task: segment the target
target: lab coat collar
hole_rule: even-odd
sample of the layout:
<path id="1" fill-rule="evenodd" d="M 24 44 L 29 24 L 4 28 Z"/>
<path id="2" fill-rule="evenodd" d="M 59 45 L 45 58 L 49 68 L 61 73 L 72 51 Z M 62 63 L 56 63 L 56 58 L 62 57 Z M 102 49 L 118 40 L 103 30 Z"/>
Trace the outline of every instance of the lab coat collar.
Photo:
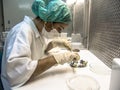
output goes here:
<path id="1" fill-rule="evenodd" d="M 30 25 L 33 31 L 35 32 L 36 38 L 40 37 L 40 34 L 37 28 L 32 20 L 33 19 L 28 16 L 25 16 L 24 19 L 25 22 Z"/>

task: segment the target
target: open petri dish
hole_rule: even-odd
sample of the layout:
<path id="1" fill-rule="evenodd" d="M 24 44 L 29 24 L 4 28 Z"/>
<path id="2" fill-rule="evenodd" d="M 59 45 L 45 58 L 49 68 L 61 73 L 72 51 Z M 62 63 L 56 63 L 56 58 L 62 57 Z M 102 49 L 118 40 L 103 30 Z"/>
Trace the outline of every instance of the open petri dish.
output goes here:
<path id="1" fill-rule="evenodd" d="M 100 90 L 100 86 L 98 82 L 96 81 L 97 80 L 92 77 L 85 75 L 78 75 L 73 77 L 72 77 L 67 80 L 67 84 L 69 88 L 69 90 Z"/>

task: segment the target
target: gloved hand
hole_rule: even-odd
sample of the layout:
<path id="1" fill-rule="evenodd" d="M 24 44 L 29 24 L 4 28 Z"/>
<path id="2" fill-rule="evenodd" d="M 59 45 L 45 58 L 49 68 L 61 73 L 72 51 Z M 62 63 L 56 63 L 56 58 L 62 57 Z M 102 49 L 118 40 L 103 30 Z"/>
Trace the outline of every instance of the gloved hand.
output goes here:
<path id="1" fill-rule="evenodd" d="M 45 53 L 48 53 L 48 51 L 56 47 L 64 48 L 71 51 L 72 50 L 70 42 L 65 39 L 57 38 L 59 39 L 53 39 L 48 45 L 45 51 Z"/>
<path id="2" fill-rule="evenodd" d="M 74 60 L 78 61 L 80 58 L 79 54 L 75 52 L 65 51 L 61 51 L 57 53 L 53 53 L 53 55 L 58 64 L 62 64 L 72 62 L 70 61 Z"/>
<path id="3" fill-rule="evenodd" d="M 54 39 L 52 42 L 53 46 L 58 46 L 63 47 L 69 50 L 72 50 L 70 42 L 65 39 L 57 38 L 59 39 Z"/>

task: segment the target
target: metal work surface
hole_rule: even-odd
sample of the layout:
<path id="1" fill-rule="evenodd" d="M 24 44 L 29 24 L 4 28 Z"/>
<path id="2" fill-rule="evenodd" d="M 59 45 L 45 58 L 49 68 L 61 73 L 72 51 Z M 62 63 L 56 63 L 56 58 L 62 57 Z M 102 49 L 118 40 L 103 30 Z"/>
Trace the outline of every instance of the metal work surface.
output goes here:
<path id="1" fill-rule="evenodd" d="M 72 80 L 73 83 L 73 79 L 70 78 L 74 78 L 75 76 L 80 76 L 81 77 L 83 75 L 83 76 L 88 76 L 95 79 L 99 83 L 100 86 L 100 89 L 99 90 L 109 90 L 109 85 L 110 85 L 110 76 L 111 76 L 111 69 L 108 68 L 103 62 L 101 62 L 101 60 L 98 59 L 96 56 L 89 51 L 88 50 L 81 50 L 79 53 L 81 58 L 81 59 L 88 61 L 88 63 L 86 67 L 82 67 L 82 68 L 72 68 L 72 67 L 70 67 L 70 65 L 66 63 L 66 64 L 63 65 L 57 65 L 50 68 L 50 69 L 43 73 L 44 73 L 37 77 L 36 78 L 36 79 L 30 82 L 25 84 L 27 84 L 18 88 L 15 88 L 11 90 L 34 90 L 35 89 L 35 90 L 72 90 L 69 88 L 69 85 L 68 82 L 67 82 L 68 80 Z M 91 65 L 95 66 L 95 67 L 93 67 L 93 71 L 91 70 Z M 99 68 L 101 68 L 102 69 L 103 66 L 105 67 L 104 70 L 102 70 L 102 73 L 101 70 Z M 78 87 L 81 86 L 83 83 L 79 83 L 79 86 Z M 83 90 L 83 89 L 79 89 L 79 88 L 77 90 Z M 99 66 L 100 65 L 100 67 L 98 68 L 98 67 L 96 67 L 96 66 Z M 88 90 L 88 89 L 84 89 L 84 90 Z M 93 89 L 89 89 L 89 90 L 93 90 Z M 108 71 L 109 70 L 109 73 L 107 73 Z M 87 86 L 87 85 L 84 85 L 84 86 Z M 94 89 L 94 90 L 97 90 L 97 89 Z M 95 68 L 96 70 L 94 70 Z M 100 71 L 100 74 L 99 71 Z M 77 83 L 75 84 L 76 85 Z M 98 64 L 100 64 L 98 65 Z M 97 70 L 97 72 L 96 71 Z M 85 82 L 86 83 L 86 81 Z M 73 86 L 74 86 L 74 85 Z M 77 88 L 77 87 L 76 87 Z M 73 89 L 72 89 L 73 90 Z"/>
<path id="2" fill-rule="evenodd" d="M 120 57 L 120 0 L 92 0 L 91 10 L 91 14 L 90 29 L 90 34 L 89 47 L 90 51 L 91 51 L 104 62 L 107 66 L 111 67 L 113 58 L 118 57 Z"/>

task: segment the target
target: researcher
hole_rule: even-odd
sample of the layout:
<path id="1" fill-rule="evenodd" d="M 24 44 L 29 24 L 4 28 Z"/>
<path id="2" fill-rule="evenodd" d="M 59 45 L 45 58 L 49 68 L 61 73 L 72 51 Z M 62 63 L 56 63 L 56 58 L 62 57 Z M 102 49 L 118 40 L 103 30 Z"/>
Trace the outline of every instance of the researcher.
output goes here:
<path id="1" fill-rule="evenodd" d="M 5 41 L 3 56 L 2 61 L 2 72 L 1 77 L 4 89 L 5 90 L 10 90 L 13 88 L 19 87 L 23 85 L 31 79 L 39 75 L 53 66 L 59 64 L 63 65 L 65 63 L 69 62 L 73 60 L 77 60 L 80 58 L 79 57 L 78 53 L 73 52 L 70 50 L 69 49 L 64 52 L 59 51 L 55 53 L 52 53 L 45 55 L 46 48 L 47 50 L 48 48 L 47 52 L 49 53 L 49 51 L 51 49 L 47 47 L 51 44 L 50 43 L 51 43 L 56 46 L 57 44 L 55 43 L 63 43 L 66 47 L 67 45 L 65 42 L 54 40 L 49 43 L 48 44 L 47 42 L 46 35 L 44 32 L 50 33 L 53 29 L 60 33 L 60 32 L 66 28 L 71 20 L 71 16 L 70 11 L 66 4 L 63 1 L 59 0 L 35 0 L 32 5 L 31 7 L 33 12 L 36 16 L 35 18 L 32 18 L 28 16 L 25 16 L 23 21 L 14 26 L 9 32 Z"/>

